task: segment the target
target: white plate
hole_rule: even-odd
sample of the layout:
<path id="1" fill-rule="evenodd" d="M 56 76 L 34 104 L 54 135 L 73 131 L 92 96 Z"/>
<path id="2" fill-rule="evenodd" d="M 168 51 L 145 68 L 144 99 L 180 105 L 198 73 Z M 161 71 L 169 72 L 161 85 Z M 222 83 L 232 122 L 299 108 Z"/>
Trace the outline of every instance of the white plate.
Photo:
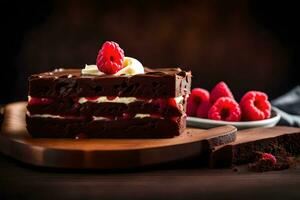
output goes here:
<path id="1" fill-rule="evenodd" d="M 272 127 L 276 125 L 280 119 L 280 115 L 274 110 L 272 110 L 271 117 L 271 118 L 263 120 L 255 121 L 232 122 L 224 121 L 213 120 L 201 118 L 193 117 L 187 117 L 187 126 L 192 127 L 197 127 L 206 129 L 224 125 L 230 125 L 234 126 L 238 129 L 242 129 L 260 127 Z"/>

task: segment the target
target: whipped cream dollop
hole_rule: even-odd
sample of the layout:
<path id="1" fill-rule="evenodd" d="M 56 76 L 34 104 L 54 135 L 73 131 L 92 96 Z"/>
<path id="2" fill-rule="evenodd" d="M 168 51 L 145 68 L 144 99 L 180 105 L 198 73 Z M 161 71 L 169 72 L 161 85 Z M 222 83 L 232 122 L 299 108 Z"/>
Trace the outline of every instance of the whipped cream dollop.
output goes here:
<path id="1" fill-rule="evenodd" d="M 104 73 L 100 71 L 99 70 L 97 66 L 95 65 L 88 65 L 86 64 L 84 69 L 81 70 L 81 73 L 84 75 L 103 75 Z"/>
<path id="2" fill-rule="evenodd" d="M 123 66 L 123 68 L 113 75 L 119 75 L 123 74 L 128 75 L 143 74 L 144 72 L 144 68 L 143 66 L 137 59 L 129 57 L 124 57 Z M 85 65 L 85 68 L 81 70 L 81 73 L 84 75 L 103 75 L 106 73 L 101 72 L 96 65 Z"/>

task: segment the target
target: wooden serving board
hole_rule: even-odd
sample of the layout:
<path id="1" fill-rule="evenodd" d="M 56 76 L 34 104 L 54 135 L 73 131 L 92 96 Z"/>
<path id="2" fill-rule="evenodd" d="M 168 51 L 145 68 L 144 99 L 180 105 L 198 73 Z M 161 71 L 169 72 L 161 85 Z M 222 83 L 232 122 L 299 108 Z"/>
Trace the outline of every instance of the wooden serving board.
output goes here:
<path id="1" fill-rule="evenodd" d="M 234 142 L 218 146 L 212 149 L 210 156 L 210 163 L 211 167 L 227 167 L 232 165 L 248 163 L 252 160 L 254 155 L 256 151 L 272 153 L 275 155 L 280 153 L 280 151 L 284 150 L 290 155 L 295 155 L 300 154 L 300 128 L 283 126 L 276 126 L 274 127 L 266 127 L 247 129 L 243 130 L 239 130 L 236 135 L 236 139 Z"/>
<path id="2" fill-rule="evenodd" d="M 192 128 L 187 128 L 186 133 L 181 136 L 169 139 L 82 139 L 78 140 L 74 139 L 65 139 L 31 138 L 26 129 L 25 119 L 26 107 L 26 103 L 22 102 L 8 104 L 5 109 L 5 116 L 0 137 L 0 151 L 5 154 L 23 162 L 38 166 L 68 168 L 94 168 L 103 169 L 136 167 L 156 164 L 179 160 L 201 155 L 208 152 L 216 146 L 225 144 L 234 141 L 236 136 L 236 128 L 232 126 L 224 126 L 207 130 Z"/>

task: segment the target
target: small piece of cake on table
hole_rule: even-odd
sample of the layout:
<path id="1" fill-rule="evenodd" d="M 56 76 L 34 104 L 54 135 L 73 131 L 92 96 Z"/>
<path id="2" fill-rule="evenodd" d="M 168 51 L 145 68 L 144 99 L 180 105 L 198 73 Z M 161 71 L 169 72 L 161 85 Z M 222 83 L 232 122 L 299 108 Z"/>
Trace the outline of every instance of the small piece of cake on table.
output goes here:
<path id="1" fill-rule="evenodd" d="M 180 135 L 186 129 L 186 104 L 187 98 L 190 92 L 191 80 L 191 72 L 184 71 L 179 68 L 166 68 L 154 69 L 144 68 L 142 64 L 137 60 L 133 58 L 124 56 L 124 53 L 117 43 L 111 42 L 105 42 L 99 52 L 97 59 L 97 65 L 86 65 L 84 69 L 57 69 L 51 72 L 47 72 L 33 75 L 29 78 L 29 95 L 26 118 L 28 131 L 34 137 L 63 138 L 168 138 Z"/>

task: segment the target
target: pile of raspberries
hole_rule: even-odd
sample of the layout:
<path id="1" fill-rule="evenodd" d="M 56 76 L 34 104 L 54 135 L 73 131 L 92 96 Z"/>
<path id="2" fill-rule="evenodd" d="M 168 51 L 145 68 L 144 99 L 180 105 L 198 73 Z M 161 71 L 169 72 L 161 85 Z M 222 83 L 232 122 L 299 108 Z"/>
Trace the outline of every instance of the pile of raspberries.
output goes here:
<path id="1" fill-rule="evenodd" d="M 259 91 L 250 91 L 245 94 L 241 99 L 239 104 L 235 99 L 231 91 L 225 82 L 220 82 L 214 87 L 210 93 L 206 90 L 202 88 L 194 88 L 191 93 L 188 99 L 187 108 L 187 115 L 193 117 L 206 118 L 214 120 L 231 121 L 249 121 L 262 120 L 270 118 L 271 114 L 271 105 L 268 100 L 268 96 L 264 93 Z"/>

